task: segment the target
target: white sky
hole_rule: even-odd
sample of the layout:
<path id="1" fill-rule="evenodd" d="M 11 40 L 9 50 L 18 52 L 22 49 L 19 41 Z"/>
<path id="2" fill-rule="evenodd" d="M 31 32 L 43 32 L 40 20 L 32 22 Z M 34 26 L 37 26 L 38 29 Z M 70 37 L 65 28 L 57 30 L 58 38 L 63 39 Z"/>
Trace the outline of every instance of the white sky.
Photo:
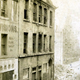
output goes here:
<path id="1" fill-rule="evenodd" d="M 58 27 L 62 29 L 66 20 L 67 16 L 72 16 L 70 18 L 72 22 L 72 25 L 76 24 L 74 25 L 76 26 L 77 24 L 78 28 L 80 24 L 80 0 L 52 0 L 53 4 L 57 7 L 58 7 L 56 10 L 56 14 L 55 12 L 56 16 L 56 24 Z"/>

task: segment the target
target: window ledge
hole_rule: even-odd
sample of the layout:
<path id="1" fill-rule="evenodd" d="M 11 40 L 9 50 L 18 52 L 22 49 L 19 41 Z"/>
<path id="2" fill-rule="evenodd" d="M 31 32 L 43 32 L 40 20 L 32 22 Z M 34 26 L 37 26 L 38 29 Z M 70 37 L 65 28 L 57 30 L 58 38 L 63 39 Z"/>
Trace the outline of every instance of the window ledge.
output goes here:
<path id="1" fill-rule="evenodd" d="M 54 53 L 52 52 L 47 52 L 43 53 L 44 52 L 40 53 L 36 53 L 30 54 L 20 55 L 17 57 L 22 58 L 30 57 L 39 56 L 48 55 L 52 55 Z"/>
<path id="2" fill-rule="evenodd" d="M 0 19 L 7 20 L 8 20 L 10 19 L 6 17 L 0 16 Z"/>
<path id="3" fill-rule="evenodd" d="M 47 27 L 47 24 L 43 24 L 43 26 Z"/>
<path id="4" fill-rule="evenodd" d="M 41 23 L 37 23 L 42 26 L 44 25 Z"/>
<path id="5" fill-rule="evenodd" d="M 38 22 L 36 21 L 34 21 L 31 23 L 38 24 Z"/>
<path id="6" fill-rule="evenodd" d="M 52 28 L 52 26 L 49 27 Z"/>
<path id="7" fill-rule="evenodd" d="M 27 22 L 31 22 L 30 21 L 29 19 L 23 19 L 23 21 Z"/>

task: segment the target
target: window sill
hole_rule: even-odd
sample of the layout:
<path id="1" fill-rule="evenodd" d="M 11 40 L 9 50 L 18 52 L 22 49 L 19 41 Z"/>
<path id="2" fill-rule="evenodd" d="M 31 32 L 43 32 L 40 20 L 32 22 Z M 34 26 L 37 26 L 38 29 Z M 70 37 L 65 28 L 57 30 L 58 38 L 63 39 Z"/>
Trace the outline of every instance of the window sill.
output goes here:
<path id="1" fill-rule="evenodd" d="M 27 22 L 31 22 L 30 21 L 29 19 L 23 19 L 23 21 Z"/>
<path id="2" fill-rule="evenodd" d="M 0 16 L 0 19 L 7 20 L 8 20 L 10 19 L 6 17 Z"/>
<path id="3" fill-rule="evenodd" d="M 38 24 L 38 22 L 36 21 L 34 21 L 31 23 Z"/>
<path id="4" fill-rule="evenodd" d="M 43 52 L 41 53 L 37 53 L 33 54 L 35 53 L 32 54 L 20 55 L 17 57 L 22 58 L 31 57 L 38 56 L 49 55 L 55 54 L 52 52 L 44 52 L 46 53 Z"/>
<path id="5" fill-rule="evenodd" d="M 43 24 L 43 26 L 47 27 L 47 24 Z"/>
<path id="6" fill-rule="evenodd" d="M 49 27 L 52 28 L 52 26 Z"/>
<path id="7" fill-rule="evenodd" d="M 37 23 L 42 26 L 44 25 L 41 23 Z"/>

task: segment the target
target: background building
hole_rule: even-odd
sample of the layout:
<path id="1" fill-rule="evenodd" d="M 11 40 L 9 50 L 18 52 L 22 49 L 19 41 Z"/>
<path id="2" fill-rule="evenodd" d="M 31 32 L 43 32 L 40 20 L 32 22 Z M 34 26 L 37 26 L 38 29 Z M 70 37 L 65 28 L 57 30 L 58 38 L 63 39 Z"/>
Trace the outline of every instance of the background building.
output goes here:
<path id="1" fill-rule="evenodd" d="M 54 63 L 53 64 L 54 60 L 54 47 L 53 49 L 54 45 L 54 24 L 55 10 L 55 6 L 53 6 L 52 2 L 49 0 L 19 0 L 18 5 L 19 3 L 19 58 L 18 56 L 19 60 L 19 80 L 27 80 L 25 79 L 30 80 L 53 80 L 53 73 L 54 75 L 53 71 Z"/>
<path id="2" fill-rule="evenodd" d="M 65 1 L 67 0 L 52 0 L 54 4 L 58 7 L 55 12 L 56 14 L 56 19 L 55 23 L 56 21 L 55 30 L 55 57 L 54 55 L 55 61 L 54 60 L 55 64 L 55 80 L 80 80 L 80 76 L 79 78 L 80 74 L 80 36 L 79 38 L 80 34 L 80 10 L 79 11 L 80 5 L 79 6 L 80 2 L 80 1 L 72 0 L 68 1 L 70 0 Z"/>
<path id="3" fill-rule="evenodd" d="M 17 59 L 18 51 L 18 9 L 17 0 L 0 0 L 0 80 L 18 80 L 18 57 Z"/>

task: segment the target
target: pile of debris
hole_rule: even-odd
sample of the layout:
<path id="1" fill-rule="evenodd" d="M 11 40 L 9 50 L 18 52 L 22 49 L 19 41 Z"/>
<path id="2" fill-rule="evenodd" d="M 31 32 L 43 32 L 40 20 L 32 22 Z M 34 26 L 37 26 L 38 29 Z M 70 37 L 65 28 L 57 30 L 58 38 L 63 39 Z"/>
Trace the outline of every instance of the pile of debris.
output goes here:
<path id="1" fill-rule="evenodd" d="M 73 69 L 68 66 L 60 65 L 56 65 L 55 67 L 55 71 L 54 80 L 76 80 L 76 76 L 75 78 L 76 74 L 74 71 L 74 69 Z"/>

